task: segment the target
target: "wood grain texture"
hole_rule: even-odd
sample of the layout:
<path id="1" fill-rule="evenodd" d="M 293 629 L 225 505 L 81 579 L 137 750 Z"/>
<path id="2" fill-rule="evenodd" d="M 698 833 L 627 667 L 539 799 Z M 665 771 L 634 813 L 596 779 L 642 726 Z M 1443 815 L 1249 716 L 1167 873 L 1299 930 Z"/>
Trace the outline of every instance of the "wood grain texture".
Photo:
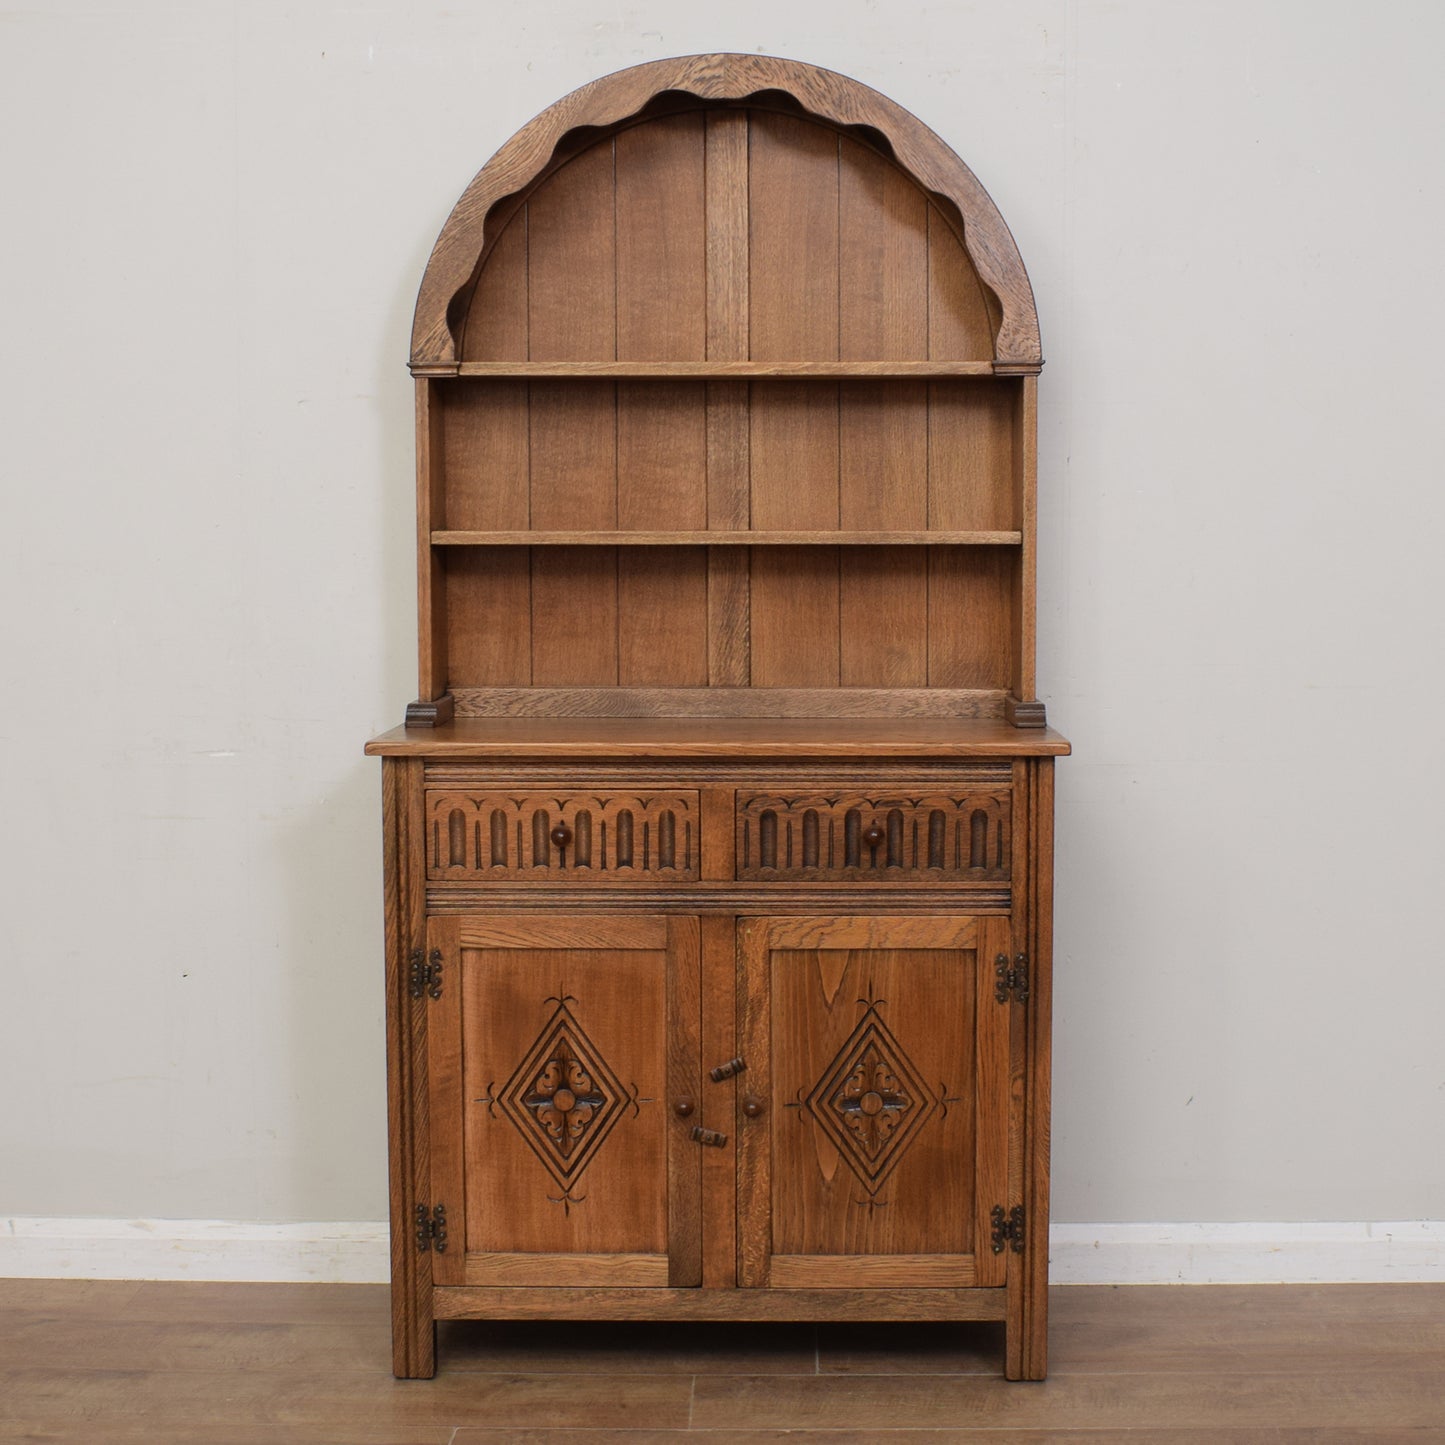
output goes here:
<path id="1" fill-rule="evenodd" d="M 771 1189 L 773 1174 L 771 1155 L 772 1120 L 766 1115 L 750 1119 L 739 1111 L 735 1116 L 737 1132 L 736 1160 L 737 1282 L 742 1291 L 764 1291 L 769 1284 L 769 1266 L 773 1254 Z M 737 1035 L 740 1056 L 749 1061 L 747 1088 L 765 1101 L 772 1099 L 772 1012 L 770 1004 L 770 938 L 775 919 L 740 919 L 736 926 L 736 991 Z"/>
<path id="2" fill-rule="evenodd" d="M 1002 1289 L 901 1288 L 848 1291 L 833 1289 L 524 1289 L 485 1289 L 454 1287 L 434 1291 L 436 1319 L 541 1320 L 717 1320 L 750 1321 L 865 1320 L 879 1322 L 902 1320 L 1002 1320 L 1004 1307 Z"/>
<path id="3" fill-rule="evenodd" d="M 620 916 L 642 908 L 661 914 L 723 914 L 740 917 L 816 914 L 820 908 L 855 911 L 876 909 L 898 915 L 936 915 L 943 910 L 966 910 L 971 916 L 1006 915 L 1012 910 L 1010 887 L 963 885 L 927 888 L 901 884 L 879 887 L 849 882 L 829 884 L 675 884 L 658 887 L 607 884 L 599 887 L 571 883 L 551 890 L 537 885 L 509 888 L 498 885 L 437 885 L 427 890 L 427 910 L 437 915 L 501 908 L 543 916 L 561 907 Z"/>
<path id="4" fill-rule="evenodd" d="M 577 915 L 539 919 L 533 916 L 490 913 L 484 916 L 466 919 L 461 926 L 458 941 L 463 948 L 493 950 L 513 949 L 528 950 L 660 950 L 668 944 L 668 926 L 665 919 L 643 916 L 618 918 Z"/>
<path id="5" fill-rule="evenodd" d="M 532 635 L 532 558 L 527 549 L 488 548 L 447 551 L 444 555 L 444 580 L 449 627 L 447 634 L 447 679 L 458 688 L 485 686 L 529 686 L 533 678 Z"/>
<path id="6" fill-rule="evenodd" d="M 437 699 L 447 689 L 446 660 L 449 615 L 442 573 L 442 561 L 429 545 L 432 531 L 445 522 L 445 465 L 442 425 L 431 382 L 421 378 L 415 382 L 417 453 L 417 591 L 419 667 L 419 700 Z"/>
<path id="7" fill-rule="evenodd" d="M 929 338 L 927 354 L 931 360 L 960 362 L 994 355 L 993 329 L 985 297 L 973 268 L 968 264 L 957 231 L 937 205 L 930 204 L 927 217 Z"/>
<path id="8" fill-rule="evenodd" d="M 750 676 L 753 689 L 837 689 L 840 679 L 839 554 L 835 548 L 771 548 L 754 550 L 751 559 L 751 635 Z M 834 708 L 845 705 L 843 699 L 834 694 Z"/>
<path id="9" fill-rule="evenodd" d="M 455 374 L 460 377 L 496 379 L 585 378 L 600 379 L 702 380 L 720 384 L 729 381 L 828 379 L 835 380 L 995 377 L 1000 374 L 994 364 L 986 362 L 948 361 L 908 359 L 893 361 L 868 360 L 814 361 L 709 360 L 705 362 L 609 361 L 545 362 L 483 362 L 462 364 Z"/>
<path id="10" fill-rule="evenodd" d="M 839 680 L 841 687 L 922 688 L 928 682 L 928 553 L 919 549 L 869 547 L 839 551 L 838 564 L 840 653 Z"/>
<path id="11" fill-rule="evenodd" d="M 708 235 L 705 217 L 705 119 L 699 111 L 666 115 L 619 132 L 615 139 L 616 223 L 616 356 L 619 361 L 701 361 L 707 354 L 706 296 Z"/>
<path id="12" fill-rule="evenodd" d="M 1048 1366 L 1048 1225 L 1050 1214 L 1051 1070 L 1052 1050 L 1052 977 L 1054 808 L 1054 760 L 1042 758 L 1027 765 L 1030 773 L 1030 905 L 1026 914 L 1031 983 L 1027 1017 L 1028 1032 L 1024 1192 L 1029 1232 L 1023 1260 L 1022 1295 L 1023 1299 L 1021 1376 L 1026 1379 L 1044 1379 Z"/>
<path id="13" fill-rule="evenodd" d="M 617 553 L 612 548 L 535 548 L 531 553 L 531 677 L 534 688 L 587 685 L 616 686 L 618 679 Z"/>
<path id="14" fill-rule="evenodd" d="M 746 688 L 751 681 L 751 556 L 730 549 L 709 547 L 707 556 L 708 658 L 708 683 L 713 688 Z"/>
<path id="15" fill-rule="evenodd" d="M 528 383 L 516 379 L 478 383 L 433 384 L 435 401 L 441 417 L 445 481 L 444 525 L 447 530 L 527 530 L 530 524 L 530 401 Z M 431 538 L 434 545 L 438 534 L 435 529 Z"/>
<path id="16" fill-rule="evenodd" d="M 374 756 L 414 756 L 442 760 L 650 759 L 796 759 L 800 758 L 881 759 L 978 759 L 1068 755 L 1071 745 L 1055 729 L 1017 730 L 996 719 L 842 717 L 805 718 L 649 718 L 581 717 L 464 719 L 432 729 L 395 728 L 367 743 L 366 752 Z"/>
<path id="17" fill-rule="evenodd" d="M 608 684 L 586 687 L 477 688 L 458 686 L 451 691 L 456 719 L 466 720 L 510 717 L 516 719 L 594 718 L 783 720 L 808 718 L 859 719 L 948 719 L 959 723 L 1005 718 L 1008 697 L 1000 688 L 864 688 L 860 687 L 628 688 Z M 802 640 L 785 632 L 780 593 L 773 593 L 779 607 L 765 635 L 771 666 L 786 676 L 803 667 L 809 676 L 825 672 L 831 654 L 811 658 Z M 596 587 L 605 582 L 605 574 L 586 579 Z"/>
<path id="18" fill-rule="evenodd" d="M 675 1166 L 673 1138 L 682 1129 L 669 1104 L 680 1078 L 697 1074 L 696 983 L 699 961 L 695 924 L 636 916 L 623 918 L 484 916 L 454 919 L 460 953 L 455 979 L 438 1002 L 458 1017 L 460 1080 L 451 1072 L 432 1090 L 455 1101 L 445 1126 L 458 1152 L 466 1205 L 445 1258 L 446 1282 L 469 1285 L 667 1285 L 672 1269 L 695 1276 L 699 1249 L 686 1221 L 698 1214 L 697 1180 Z M 680 1224 L 678 1238 L 670 1241 L 673 1218 Z"/>
<path id="19" fill-rule="evenodd" d="M 739 924 L 741 1047 L 748 1062 L 746 1091 L 763 1104 L 756 1117 L 739 1117 L 740 1283 L 761 1287 L 820 1285 L 843 1288 L 1004 1283 L 1004 1261 L 989 1250 L 986 1223 L 1005 1165 L 1008 1097 L 1006 1013 L 992 999 L 992 977 L 980 961 L 1005 926 L 997 920 L 862 917 L 749 919 Z M 959 964 L 967 961 L 966 982 L 960 983 Z"/>
<path id="20" fill-rule="evenodd" d="M 929 419 L 928 388 L 920 382 L 881 381 L 877 382 L 849 382 L 840 388 L 839 448 L 840 452 L 839 526 L 847 532 L 897 534 L 895 539 L 880 535 L 876 540 L 945 540 L 927 533 L 933 527 L 928 514 Z"/>
<path id="21" fill-rule="evenodd" d="M 444 984 L 437 999 L 407 997 L 412 1011 L 426 1020 L 427 1047 L 424 1066 L 417 1073 L 427 1092 L 428 1187 L 417 1192 L 405 1222 L 408 1249 L 417 1257 L 430 1263 L 430 1280 L 438 1286 L 467 1283 L 465 1272 L 467 1177 L 465 1162 L 465 1103 L 463 1095 L 464 1022 L 463 1009 L 464 962 L 459 941 L 460 920 L 454 916 L 431 916 L 426 919 L 425 949 L 428 959 L 442 962 Z M 449 1242 L 447 1250 L 417 1249 L 417 1209 L 425 1209 L 429 1221 L 440 1204 L 448 1221 Z"/>
<path id="22" fill-rule="evenodd" d="M 749 358 L 759 361 L 838 361 L 839 299 L 838 135 L 832 130 L 790 115 L 753 111 L 749 123 Z"/>
<path id="23" fill-rule="evenodd" d="M 586 149 L 548 177 L 528 199 L 527 303 L 528 307 L 529 361 L 616 360 L 617 321 L 616 304 L 616 184 L 614 143 L 610 137 Z"/>
<path id="24" fill-rule="evenodd" d="M 839 290 L 839 359 L 863 361 L 916 361 L 928 355 L 929 322 L 928 205 L 925 195 L 902 170 L 873 150 L 844 135 L 838 142 Z"/>
<path id="25" fill-rule="evenodd" d="M 582 1438 L 638 1445 L 683 1439 L 693 1401 L 695 1434 L 719 1445 L 799 1440 L 815 1445 L 1005 1438 L 1020 1445 L 1161 1445 L 1421 1445 L 1434 1439 L 1445 1404 L 1445 1285 L 1068 1287 L 1053 1290 L 1054 1360 L 1050 1385 L 1024 1390 L 994 1379 L 998 1323 L 972 1322 L 1002 1291 L 871 1292 L 863 1300 L 849 1291 L 558 1290 L 556 1319 L 538 1315 L 551 1293 L 539 1289 L 439 1291 L 438 1312 L 470 1311 L 485 1318 L 443 1323 L 444 1370 L 432 1385 L 398 1385 L 385 1376 L 387 1301 L 381 1286 L 0 1279 L 0 1435 L 39 1441 L 105 1440 L 106 1445 L 351 1445 L 559 1445 Z M 733 1307 L 736 1324 L 595 1323 L 687 1307 L 697 1318 Z M 928 1323 L 905 1321 L 932 1303 Z"/>
<path id="26" fill-rule="evenodd" d="M 460 1283 L 467 1286 L 522 1287 L 528 1286 L 593 1287 L 642 1287 L 665 1286 L 669 1281 L 668 1257 L 664 1254 L 620 1253 L 609 1254 L 469 1251 L 465 1258 Z"/>
<path id="27" fill-rule="evenodd" d="M 1022 379 L 1014 422 L 1012 444 L 1015 494 L 1021 531 L 1021 545 L 1013 576 L 1013 671 L 1011 691 L 1018 700 L 1034 701 L 1036 692 L 1037 584 L 1037 413 L 1038 391 L 1036 377 Z"/>
<path id="28" fill-rule="evenodd" d="M 986 1107 L 1000 1107 L 1003 1094 L 973 1095 L 977 994 L 960 977 L 977 978 L 976 955 L 943 948 L 927 931 L 927 920 L 913 919 L 887 929 L 872 921 L 854 938 L 833 928 L 834 941 L 792 950 L 772 936 L 770 1008 L 773 1021 L 772 1284 L 788 1285 L 879 1286 L 993 1284 L 976 1261 L 977 1180 L 968 1166 Z M 838 1259 L 872 1256 L 872 1269 Z M 779 1255 L 789 1259 L 781 1274 L 774 1271 Z M 894 1256 L 904 1257 L 896 1274 L 890 1268 Z M 919 931 L 929 944 L 917 947 Z"/>
<path id="29" fill-rule="evenodd" d="M 636 67 L 596 81 L 564 98 L 516 134 L 476 177 L 454 209 L 436 243 L 422 283 L 413 330 L 412 363 L 419 369 L 444 370 L 457 366 L 457 342 L 446 317 L 449 305 L 472 286 L 488 241 L 487 229 L 494 202 L 525 190 L 550 167 L 564 137 L 578 126 L 612 127 L 641 110 L 652 97 L 663 92 L 683 92 L 713 103 L 742 99 L 760 92 L 781 90 L 795 97 L 807 113 L 833 126 L 866 125 L 883 135 L 900 165 L 927 192 L 938 192 L 956 212 L 968 242 L 970 262 L 995 299 L 998 327 L 992 351 L 995 359 L 1030 363 L 1039 359 L 1037 318 L 1027 277 L 1006 225 L 972 173 L 937 136 L 891 101 L 848 78 L 795 62 L 769 57 L 736 54 L 683 57 Z"/>
<path id="30" fill-rule="evenodd" d="M 1006 530 L 1019 528 L 1014 461 L 1015 414 L 1021 382 L 957 382 L 930 382 L 928 414 L 928 526 L 942 530 Z"/>
<path id="31" fill-rule="evenodd" d="M 928 683 L 935 688 L 1004 688 L 1010 673 L 1012 559 L 984 549 L 935 547 L 928 551 Z"/>
<path id="32" fill-rule="evenodd" d="M 530 525 L 544 531 L 573 529 L 618 530 L 618 415 L 616 383 L 595 381 L 575 382 L 541 381 L 530 383 Z"/>
<path id="33" fill-rule="evenodd" d="M 691 1138 L 691 1121 L 697 1114 L 678 1115 L 678 1100 L 700 1101 L 703 1091 L 702 1034 L 702 940 L 700 922 L 696 917 L 672 917 L 667 920 L 668 971 L 667 975 L 666 1094 L 660 1102 L 667 1118 L 667 1286 L 696 1287 L 703 1283 L 703 1154 L 717 1152 L 703 1149 Z"/>
<path id="34" fill-rule="evenodd" d="M 617 384 L 617 479 L 616 524 L 621 531 L 654 534 L 666 528 L 692 534 L 696 540 L 706 540 L 709 511 L 709 458 L 705 388 L 698 382 L 622 382 Z"/>
<path id="35" fill-rule="evenodd" d="M 856 1289 L 918 1287 L 961 1288 L 977 1285 L 976 1272 L 972 1258 L 943 1259 L 936 1254 L 863 1253 L 859 1254 L 796 1255 L 774 1254 L 770 1261 L 770 1285 L 775 1288 L 847 1288 Z"/>
<path id="36" fill-rule="evenodd" d="M 702 957 L 701 1031 L 703 1064 L 707 1069 L 738 1054 L 736 927 L 732 916 L 710 914 L 700 919 Z M 731 1290 L 737 1285 L 737 1170 L 735 1149 L 698 1150 L 702 1169 L 702 1286 L 706 1291 Z M 699 1084 L 698 1097 L 702 1126 L 720 1133 L 737 1132 L 737 1084 L 730 1078 L 716 1083 L 709 1078 Z"/>
<path id="37" fill-rule="evenodd" d="M 706 356 L 710 367 L 745 365 L 749 358 L 749 124 L 746 112 L 735 110 L 711 110 L 705 113 L 705 171 L 707 310 Z"/>
<path id="38" fill-rule="evenodd" d="M 463 364 L 476 364 L 487 368 L 527 365 L 529 354 L 528 313 L 528 213 L 524 199 L 515 206 L 505 220 L 498 214 L 501 229 L 496 232 L 467 311 L 460 348 Z"/>
<path id="39" fill-rule="evenodd" d="M 435 1370 L 435 1335 L 429 1303 L 432 1282 L 427 1260 L 416 1254 L 412 1223 L 416 1201 L 427 1198 L 430 1182 L 428 1097 L 425 1064 L 427 1045 L 426 1018 L 409 997 L 409 958 L 425 941 L 424 879 L 417 874 L 417 850 L 422 832 L 422 765 L 418 760 L 388 759 L 383 767 L 383 818 L 385 889 L 385 974 L 390 1236 L 392 1280 L 392 1367 L 398 1378 L 430 1378 Z"/>
<path id="40" fill-rule="evenodd" d="M 733 531 L 641 530 L 575 530 L 559 531 L 522 529 L 506 531 L 472 530 L 445 530 L 432 533 L 432 546 L 458 547 L 505 546 L 625 546 L 642 547 L 696 545 L 739 547 L 806 545 L 872 547 L 883 545 L 909 547 L 933 544 L 1017 547 L 1023 539 L 1020 531 L 873 530 Z"/>
<path id="41" fill-rule="evenodd" d="M 753 526 L 763 531 L 839 529 L 839 407 L 837 386 L 818 382 L 779 382 L 752 386 L 750 417 L 750 514 Z"/>
<path id="42" fill-rule="evenodd" d="M 707 553 L 700 548 L 682 549 L 620 549 L 617 558 L 618 683 L 622 687 L 706 687 L 709 680 L 709 578 Z"/>

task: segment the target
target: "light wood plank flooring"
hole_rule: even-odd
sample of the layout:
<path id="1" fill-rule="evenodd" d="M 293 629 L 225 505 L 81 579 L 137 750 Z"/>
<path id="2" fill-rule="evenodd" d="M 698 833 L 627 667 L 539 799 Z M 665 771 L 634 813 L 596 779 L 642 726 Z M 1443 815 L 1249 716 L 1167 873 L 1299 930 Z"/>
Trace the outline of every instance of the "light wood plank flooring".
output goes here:
<path id="1" fill-rule="evenodd" d="M 282 1445 L 576 1445 L 583 1440 L 648 1445 L 694 1434 L 714 1445 L 791 1440 L 813 1445 L 906 1441 L 1088 1442 L 1092 1445 L 1242 1445 L 1246 1442 L 1445 1442 L 1445 1285 L 1061 1288 L 1052 1291 L 1052 1376 L 1043 1384 L 1009 1384 L 998 1377 L 1001 1341 L 996 1326 L 457 1324 L 442 1327 L 442 1369 L 432 1382 L 397 1382 L 389 1374 L 387 1294 L 382 1287 L 0 1280 L 0 1440 L 162 1445 Z"/>

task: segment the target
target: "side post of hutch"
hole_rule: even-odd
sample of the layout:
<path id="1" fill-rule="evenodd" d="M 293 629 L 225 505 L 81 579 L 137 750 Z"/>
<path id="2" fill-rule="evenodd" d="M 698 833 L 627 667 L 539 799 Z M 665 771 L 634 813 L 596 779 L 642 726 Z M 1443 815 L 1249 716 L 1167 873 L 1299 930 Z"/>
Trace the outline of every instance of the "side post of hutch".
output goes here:
<path id="1" fill-rule="evenodd" d="M 1046 726 L 1034 679 L 1037 323 L 1029 279 L 1004 221 L 966 165 L 916 118 L 860 83 L 795 61 L 710 54 L 646 64 L 583 86 L 522 128 L 474 178 L 438 238 L 420 290 L 411 357 L 417 399 L 419 695 L 402 726 L 367 747 L 383 759 L 394 1352 L 397 1376 L 431 1377 L 440 1319 L 987 1320 L 1003 1322 L 1005 1375 L 1040 1380 L 1046 1367 L 1053 762 L 1069 745 Z"/>

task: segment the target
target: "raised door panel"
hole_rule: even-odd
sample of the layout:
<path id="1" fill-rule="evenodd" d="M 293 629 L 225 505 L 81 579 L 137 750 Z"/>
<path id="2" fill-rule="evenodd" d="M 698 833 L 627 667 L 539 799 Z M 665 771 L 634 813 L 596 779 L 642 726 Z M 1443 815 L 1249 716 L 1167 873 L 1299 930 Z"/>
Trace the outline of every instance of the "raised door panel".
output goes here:
<path id="1" fill-rule="evenodd" d="M 740 1283 L 751 1286 L 828 1287 L 990 1286 L 1004 1283 L 1004 1259 L 992 1251 L 991 1210 L 1006 1200 L 1009 1097 L 1009 1008 L 995 999 L 992 958 L 1008 951 L 1008 919 L 992 917 L 804 917 L 741 922 L 738 942 L 743 994 L 739 1134 Z"/>
<path id="2" fill-rule="evenodd" d="M 449 1238 L 432 1271 L 438 1285 L 690 1286 L 700 1283 L 700 1152 L 674 1102 L 699 1097 L 699 928 L 695 918 L 490 914 L 432 919 L 428 945 L 442 961 L 441 994 L 429 1005 L 428 1038 L 432 1196 L 446 1208 Z"/>

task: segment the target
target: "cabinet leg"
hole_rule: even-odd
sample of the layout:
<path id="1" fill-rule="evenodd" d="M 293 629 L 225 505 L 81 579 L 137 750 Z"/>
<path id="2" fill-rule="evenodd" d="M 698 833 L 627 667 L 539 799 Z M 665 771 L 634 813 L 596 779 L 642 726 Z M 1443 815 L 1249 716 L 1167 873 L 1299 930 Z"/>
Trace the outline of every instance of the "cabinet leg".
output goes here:
<path id="1" fill-rule="evenodd" d="M 398 1313 L 393 1320 L 393 1375 L 400 1379 L 431 1379 L 436 1373 L 436 1322 L 429 1318 L 423 1319 L 408 1311 L 405 1320 Z"/>
<path id="2" fill-rule="evenodd" d="M 1043 1380 L 1047 1375 L 1048 1357 L 1047 1343 L 1048 1299 L 1047 1260 L 1044 1256 L 1039 1267 L 1031 1267 L 1028 1259 L 1017 1261 L 1018 1268 L 1010 1270 L 1005 1335 L 1005 1377 L 1010 1380 Z"/>

